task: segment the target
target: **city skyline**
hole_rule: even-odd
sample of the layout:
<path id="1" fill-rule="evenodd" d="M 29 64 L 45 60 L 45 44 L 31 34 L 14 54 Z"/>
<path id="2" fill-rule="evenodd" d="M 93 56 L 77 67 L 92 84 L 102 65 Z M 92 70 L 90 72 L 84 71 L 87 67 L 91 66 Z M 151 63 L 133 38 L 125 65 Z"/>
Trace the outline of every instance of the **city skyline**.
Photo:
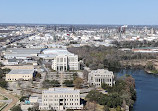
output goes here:
<path id="1" fill-rule="evenodd" d="M 156 14 L 156 10 L 158 10 L 157 3 L 158 5 L 158 1 L 154 0 L 148 1 L 141 0 L 137 1 L 135 0 L 129 1 L 123 0 L 115 1 L 101 0 L 97 1 L 93 0 L 89 1 L 89 0 L 85 1 L 83 0 L 77 1 L 69 0 L 63 1 L 65 0 L 52 0 L 54 1 L 48 0 L 44 1 L 42 0 L 38 0 L 30 1 L 32 0 L 22 1 L 18 0 L 10 1 L 12 0 L 3 1 L 1 0 L 0 9 L 1 16 L 0 17 L 0 23 L 16 23 L 47 24 L 100 24 L 98 25 L 105 24 L 109 25 L 107 24 L 119 25 L 123 24 L 132 25 L 158 25 L 158 17 Z"/>

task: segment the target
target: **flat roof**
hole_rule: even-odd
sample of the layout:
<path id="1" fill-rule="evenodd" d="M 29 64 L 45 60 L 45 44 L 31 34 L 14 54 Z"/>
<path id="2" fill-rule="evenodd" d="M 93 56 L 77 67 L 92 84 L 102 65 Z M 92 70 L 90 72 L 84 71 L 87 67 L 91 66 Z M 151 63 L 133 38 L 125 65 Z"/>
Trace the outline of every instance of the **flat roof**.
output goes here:
<path id="1" fill-rule="evenodd" d="M 12 70 L 7 74 L 33 74 L 34 70 L 35 69 L 18 69 L 14 70 Z"/>
<path id="2" fill-rule="evenodd" d="M 50 88 L 47 90 L 43 90 L 43 93 L 57 93 L 55 94 L 66 93 L 67 94 L 68 93 L 72 94 L 73 93 L 80 93 L 80 90 L 76 90 L 73 88 Z"/>
<path id="3" fill-rule="evenodd" d="M 66 49 L 60 48 L 51 48 L 43 50 L 43 53 L 46 54 L 60 55 L 74 55 L 74 54 L 70 52 Z"/>

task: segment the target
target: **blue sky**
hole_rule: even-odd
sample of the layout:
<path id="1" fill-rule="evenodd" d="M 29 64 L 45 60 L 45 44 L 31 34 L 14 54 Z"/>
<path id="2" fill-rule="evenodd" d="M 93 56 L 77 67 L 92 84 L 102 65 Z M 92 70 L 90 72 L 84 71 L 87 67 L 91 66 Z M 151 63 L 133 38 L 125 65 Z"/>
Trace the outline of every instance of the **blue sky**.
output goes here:
<path id="1" fill-rule="evenodd" d="M 67 24 L 126 24 L 131 25 L 129 24 L 138 25 L 158 25 L 158 0 L 0 0 L 0 23 L 34 23 Z"/>

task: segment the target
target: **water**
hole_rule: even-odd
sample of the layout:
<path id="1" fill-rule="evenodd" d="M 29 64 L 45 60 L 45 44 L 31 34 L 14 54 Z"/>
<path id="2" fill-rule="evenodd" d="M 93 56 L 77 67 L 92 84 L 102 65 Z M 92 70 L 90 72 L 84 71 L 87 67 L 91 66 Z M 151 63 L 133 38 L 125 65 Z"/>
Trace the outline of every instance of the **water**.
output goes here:
<path id="1" fill-rule="evenodd" d="M 116 75 L 121 76 L 125 74 L 128 74 L 133 75 L 131 76 L 135 78 L 135 80 L 137 96 L 137 100 L 135 102 L 134 106 L 133 111 L 158 111 L 158 76 L 156 75 L 148 74 L 143 70 L 122 70 Z"/>

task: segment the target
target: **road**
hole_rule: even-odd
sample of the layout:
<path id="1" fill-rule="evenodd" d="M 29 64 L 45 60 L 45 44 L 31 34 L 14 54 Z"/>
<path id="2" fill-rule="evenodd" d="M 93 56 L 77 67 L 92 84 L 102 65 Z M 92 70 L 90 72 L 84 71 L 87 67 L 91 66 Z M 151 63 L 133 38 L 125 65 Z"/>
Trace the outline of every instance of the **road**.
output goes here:
<path id="1" fill-rule="evenodd" d="M 11 102 L 1 111 L 8 111 L 19 101 L 18 97 L 15 96 L 9 93 L 10 92 L 2 88 L 0 88 L 0 92 L 3 96 L 4 95 L 10 99 L 11 99 Z"/>
<path id="2" fill-rule="evenodd" d="M 0 100 L 0 102 L 8 103 L 12 102 L 11 98 L 10 100 Z"/>

